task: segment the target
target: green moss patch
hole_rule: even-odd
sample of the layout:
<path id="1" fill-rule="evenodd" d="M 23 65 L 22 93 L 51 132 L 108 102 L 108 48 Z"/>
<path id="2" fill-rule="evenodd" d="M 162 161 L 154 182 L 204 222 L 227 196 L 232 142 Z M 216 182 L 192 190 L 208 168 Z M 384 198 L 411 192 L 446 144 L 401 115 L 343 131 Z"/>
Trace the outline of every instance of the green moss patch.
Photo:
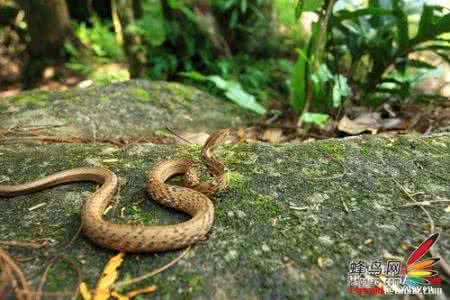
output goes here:
<path id="1" fill-rule="evenodd" d="M 216 153 L 224 160 L 228 172 L 229 188 L 215 196 L 215 221 L 207 240 L 196 245 L 182 261 L 164 272 L 141 283 L 133 288 L 155 284 L 158 288 L 153 297 L 168 299 L 259 299 L 263 298 L 298 299 L 349 299 L 346 276 L 350 261 L 380 259 L 388 255 L 406 258 L 417 245 L 429 235 L 428 217 L 417 207 L 403 207 L 412 202 L 405 190 L 418 201 L 450 198 L 447 174 L 450 167 L 450 136 L 431 137 L 427 138 L 410 136 L 399 139 L 372 137 L 349 140 L 335 140 L 299 145 L 240 145 L 220 147 Z M 145 193 L 146 173 L 158 160 L 179 158 L 198 160 L 199 146 L 180 146 L 133 145 L 117 151 L 109 151 L 110 146 L 94 145 L 48 145 L 38 146 L 0 145 L 1 182 L 23 182 L 72 167 L 97 165 L 110 168 L 120 177 L 121 189 L 106 217 L 114 223 L 171 224 L 187 220 L 186 215 L 159 206 Z M 0 235 L 6 240 L 49 238 L 52 242 L 46 250 L 8 249 L 11 255 L 33 257 L 32 261 L 20 264 L 29 278 L 39 278 L 47 261 L 61 252 L 62 247 L 72 238 L 80 225 L 79 210 L 82 203 L 96 188 L 91 183 L 75 183 L 0 202 L 0 223 Z M 80 235 L 65 253 L 78 263 L 89 286 L 93 287 L 107 260 L 115 252 L 99 248 Z M 158 268 L 175 258 L 180 251 L 155 254 L 128 255 L 120 270 L 121 278 L 134 277 Z M 448 228 L 450 224 L 445 203 L 435 203 L 426 207 L 442 237 L 435 246 L 448 262 L 450 255 Z M 74 287 L 75 274 L 63 264 L 53 267 L 47 290 L 68 290 Z M 45 206 L 29 212 L 30 207 L 46 202 Z M 448 290 L 448 283 L 444 282 L 442 287 Z"/>

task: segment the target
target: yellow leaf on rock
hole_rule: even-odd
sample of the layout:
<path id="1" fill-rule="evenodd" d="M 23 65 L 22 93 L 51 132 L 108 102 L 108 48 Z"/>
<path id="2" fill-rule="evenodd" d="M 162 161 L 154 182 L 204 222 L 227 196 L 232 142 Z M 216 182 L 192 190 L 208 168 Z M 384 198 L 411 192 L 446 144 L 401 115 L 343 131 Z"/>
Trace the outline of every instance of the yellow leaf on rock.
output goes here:
<path id="1" fill-rule="evenodd" d="M 130 298 L 126 296 L 120 294 L 114 291 L 115 292 L 110 293 L 112 294 L 110 295 L 118 300 L 130 300 Z"/>
<path id="2" fill-rule="evenodd" d="M 110 290 L 111 289 L 97 289 L 94 298 L 94 300 L 105 300 L 109 299 L 111 295 Z"/>
<path id="3" fill-rule="evenodd" d="M 79 285 L 79 290 L 81 295 L 83 299 L 84 300 L 91 300 L 92 298 L 92 296 L 85 282 L 81 282 L 80 287 Z"/>
<path id="4" fill-rule="evenodd" d="M 151 286 L 141 289 L 128 292 L 127 295 L 130 298 L 134 298 L 134 297 L 142 294 L 151 293 L 155 291 L 156 291 L 156 286 Z"/>
<path id="5" fill-rule="evenodd" d="M 156 291 L 156 286 L 150 286 L 145 288 L 144 288 L 128 292 L 126 296 L 123 295 L 118 293 L 119 292 L 113 291 L 110 295 L 118 300 L 129 300 L 139 295 L 150 293 Z"/>
<path id="6" fill-rule="evenodd" d="M 122 252 L 117 255 L 111 258 L 106 265 L 100 279 L 97 283 L 95 296 L 93 300 L 107 300 L 111 295 L 111 287 L 117 279 L 118 275 L 117 268 L 122 264 L 125 253 Z"/>

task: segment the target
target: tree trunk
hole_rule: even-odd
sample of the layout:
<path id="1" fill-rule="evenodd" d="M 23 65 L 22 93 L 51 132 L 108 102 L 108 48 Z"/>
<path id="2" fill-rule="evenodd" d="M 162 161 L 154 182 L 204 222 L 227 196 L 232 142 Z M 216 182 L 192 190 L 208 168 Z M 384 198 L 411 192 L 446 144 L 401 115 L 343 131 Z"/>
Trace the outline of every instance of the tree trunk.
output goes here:
<path id="1" fill-rule="evenodd" d="M 48 0 L 44 1 L 30 0 L 16 0 L 25 12 L 25 16 L 31 38 L 29 52 L 35 57 L 41 57 L 52 58 L 61 56 L 63 48 L 64 42 L 71 33 L 70 22 L 67 6 L 64 0 Z"/>
<path id="2" fill-rule="evenodd" d="M 42 71 L 46 64 L 52 61 L 61 59 L 64 54 L 64 44 L 67 39 L 74 37 L 70 25 L 70 20 L 66 3 L 64 0 L 16 0 L 25 13 L 25 18 L 31 38 L 28 46 L 29 60 L 24 72 L 24 83 L 26 87 L 29 87 L 39 80 Z"/>
<path id="3" fill-rule="evenodd" d="M 116 1 L 116 5 L 114 5 L 117 9 L 117 13 L 119 17 L 120 23 L 123 30 L 123 47 L 128 61 L 130 76 L 132 78 L 138 78 L 144 76 L 147 64 L 147 57 L 145 49 L 143 45 L 142 37 L 138 34 L 129 30 L 131 24 L 135 23 L 135 19 L 137 19 L 137 15 L 142 14 L 142 12 L 140 0 L 111 0 Z"/>

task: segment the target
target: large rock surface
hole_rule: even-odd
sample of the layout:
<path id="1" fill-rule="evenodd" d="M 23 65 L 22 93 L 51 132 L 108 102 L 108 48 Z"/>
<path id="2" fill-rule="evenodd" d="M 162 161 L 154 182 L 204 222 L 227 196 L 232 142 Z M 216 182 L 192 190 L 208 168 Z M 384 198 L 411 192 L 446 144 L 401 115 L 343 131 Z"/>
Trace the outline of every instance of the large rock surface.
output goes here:
<path id="1" fill-rule="evenodd" d="M 138 141 L 155 141 L 168 134 L 166 127 L 179 131 L 187 132 L 212 131 L 218 128 L 234 127 L 243 125 L 256 116 L 246 112 L 230 102 L 216 98 L 195 88 L 176 83 L 145 81 L 147 80 L 134 80 L 120 83 L 84 89 L 74 89 L 62 92 L 48 92 L 36 91 L 26 92 L 14 97 L 0 98 L 0 129 L 9 130 L 9 134 L 17 133 L 23 136 L 25 132 L 29 138 L 31 129 L 35 135 L 69 139 L 74 137 L 89 141 L 115 140 Z"/>
<path id="2" fill-rule="evenodd" d="M 450 135 L 426 137 L 369 137 L 354 139 L 332 140 L 300 145 L 230 145 L 220 148 L 218 153 L 223 159 L 229 172 L 230 187 L 217 197 L 215 222 L 207 241 L 196 245 L 182 261 L 161 274 L 145 281 L 140 286 L 155 284 L 158 288 L 153 297 L 159 299 L 335 299 L 348 298 L 346 277 L 350 261 L 360 259 L 379 259 L 390 256 L 406 258 L 417 245 L 429 235 L 429 220 L 419 207 L 401 207 L 412 202 L 402 189 L 408 191 L 417 201 L 450 199 Z M 158 160 L 178 158 L 198 158 L 200 147 L 181 145 L 132 145 L 122 149 L 104 145 L 42 145 L 10 144 L 0 146 L 0 183 L 24 182 L 65 169 L 82 166 L 104 166 L 119 174 L 121 187 L 113 208 L 107 214 L 106 218 L 122 223 L 174 223 L 187 218 L 183 215 L 156 205 L 144 192 L 145 174 Z M 9 248 L 10 255 L 32 259 L 20 264 L 35 288 L 50 257 L 62 253 L 78 263 L 85 280 L 92 288 L 108 259 L 114 252 L 99 248 L 81 236 L 66 250 L 62 250 L 80 226 L 80 205 L 96 188 L 90 183 L 74 183 L 33 194 L 9 199 L 0 199 L 0 236 L 2 240 L 51 239 L 50 247 L 38 250 Z M 120 278 L 134 277 L 160 267 L 179 255 L 179 250 L 160 254 L 128 255 L 120 271 Z M 445 260 L 450 261 L 450 217 L 448 203 L 440 202 L 426 207 L 442 235 L 436 246 Z M 46 291 L 72 290 L 76 281 L 76 273 L 63 262 L 50 269 Z M 28 209 L 42 203 L 46 204 L 32 211 Z M 443 287 L 448 290 L 448 281 Z"/>

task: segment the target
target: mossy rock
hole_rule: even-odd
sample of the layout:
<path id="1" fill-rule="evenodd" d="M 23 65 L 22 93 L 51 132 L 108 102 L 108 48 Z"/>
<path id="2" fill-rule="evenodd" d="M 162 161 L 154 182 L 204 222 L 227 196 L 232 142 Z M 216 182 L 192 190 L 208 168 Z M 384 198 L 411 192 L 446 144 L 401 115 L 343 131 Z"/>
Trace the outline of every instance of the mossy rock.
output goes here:
<path id="1" fill-rule="evenodd" d="M 216 98 L 195 88 L 177 83 L 146 81 L 148 80 L 132 80 L 106 86 L 102 86 L 58 92 L 29 91 L 13 97 L 0 98 L 0 127 L 18 129 L 19 134 L 23 137 L 24 131 L 20 129 L 34 128 L 33 135 L 50 136 L 67 139 L 75 137 L 90 141 L 111 140 L 124 140 L 128 141 L 143 140 L 150 141 L 154 138 L 163 136 L 167 134 L 167 127 L 177 131 L 190 132 L 210 132 L 220 128 L 243 126 L 256 116 L 225 100 Z M 16 132 L 12 130 L 10 134 Z"/>
<path id="2" fill-rule="evenodd" d="M 142 282 L 138 287 L 157 285 L 156 299 L 349 299 L 346 279 L 350 261 L 382 259 L 387 255 L 406 258 L 414 248 L 429 235 L 429 220 L 419 207 L 402 207 L 413 201 L 405 194 L 404 189 L 418 201 L 450 199 L 450 135 L 427 137 L 371 137 L 274 146 L 264 144 L 246 145 L 228 145 L 218 149 L 218 154 L 225 161 L 231 186 L 216 197 L 216 219 L 207 241 L 197 244 L 182 261 L 161 274 Z M 121 187 L 113 208 L 107 214 L 106 218 L 122 223 L 175 223 L 188 217 L 155 204 L 145 193 L 145 174 L 158 160 L 180 158 L 198 158 L 199 146 L 177 145 L 132 145 L 123 149 L 102 145 L 17 145 L 0 145 L 0 182 L 20 183 L 66 169 L 81 166 L 104 166 L 119 175 Z M 76 262 L 89 286 L 93 287 L 108 259 L 114 252 L 97 247 L 80 235 L 68 249 L 64 248 L 80 227 L 80 205 L 96 187 L 88 183 L 73 183 L 29 195 L 0 200 L 0 235 L 2 240 L 50 239 L 49 247 L 37 250 L 8 248 L 12 256 L 32 259 L 20 264 L 36 289 L 46 264 L 52 256 L 62 254 Z M 160 267 L 181 253 L 174 251 L 160 254 L 127 255 L 120 272 L 121 279 L 134 277 Z M 427 208 L 441 236 L 436 246 L 445 260 L 450 260 L 448 203 L 435 203 Z M 72 290 L 77 281 L 75 272 L 63 262 L 50 269 L 46 291 Z M 46 204 L 32 211 L 28 210 L 42 203 Z M 442 285 L 449 292 L 448 281 Z"/>

